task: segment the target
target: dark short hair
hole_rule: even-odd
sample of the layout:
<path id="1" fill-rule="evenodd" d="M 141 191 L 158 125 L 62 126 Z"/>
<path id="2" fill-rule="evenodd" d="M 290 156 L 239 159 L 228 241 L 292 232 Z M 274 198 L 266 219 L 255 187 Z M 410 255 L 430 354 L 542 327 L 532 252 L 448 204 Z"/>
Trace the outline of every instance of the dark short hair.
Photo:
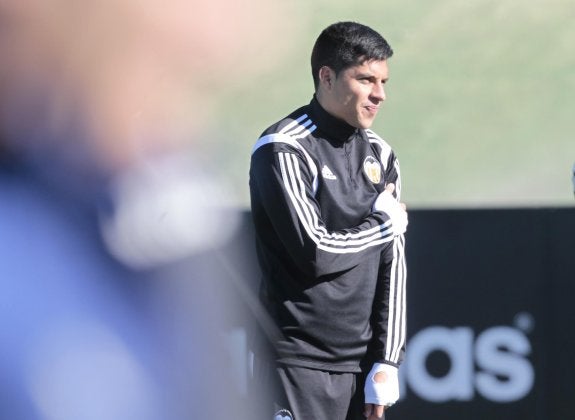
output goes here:
<path id="1" fill-rule="evenodd" d="M 342 71 L 355 65 L 362 65 L 365 61 L 374 60 L 381 61 L 385 60 L 393 55 L 393 51 L 389 44 L 379 33 L 367 26 L 354 22 L 337 22 L 324 29 L 318 37 L 312 50 L 311 59 L 312 74 L 315 87 L 319 85 L 319 69 L 324 66 L 331 68 L 337 75 Z"/>

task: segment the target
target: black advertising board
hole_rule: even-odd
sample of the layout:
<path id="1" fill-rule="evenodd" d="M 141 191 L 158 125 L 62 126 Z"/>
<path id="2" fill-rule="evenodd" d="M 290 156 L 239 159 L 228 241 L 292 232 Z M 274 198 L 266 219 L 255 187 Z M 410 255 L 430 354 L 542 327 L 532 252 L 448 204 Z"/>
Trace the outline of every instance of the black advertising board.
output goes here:
<path id="1" fill-rule="evenodd" d="M 539 419 L 544 420 L 569 418 L 573 415 L 575 388 L 572 377 L 575 372 L 575 313 L 573 301 L 575 294 L 575 211 L 571 209 L 511 209 L 507 210 L 435 210 L 411 212 L 407 242 L 408 274 L 408 337 L 407 358 L 401 369 L 403 399 L 388 412 L 388 419 Z"/>
<path id="2" fill-rule="evenodd" d="M 401 400 L 385 414 L 387 420 L 412 420 L 427 419 L 450 420 L 562 420 L 575 417 L 575 208 L 542 208 L 538 209 L 492 209 L 410 210 L 407 238 L 408 290 L 408 334 L 407 357 L 400 369 Z M 259 277 L 255 255 L 250 215 L 246 214 L 233 254 L 236 273 L 253 291 Z"/>

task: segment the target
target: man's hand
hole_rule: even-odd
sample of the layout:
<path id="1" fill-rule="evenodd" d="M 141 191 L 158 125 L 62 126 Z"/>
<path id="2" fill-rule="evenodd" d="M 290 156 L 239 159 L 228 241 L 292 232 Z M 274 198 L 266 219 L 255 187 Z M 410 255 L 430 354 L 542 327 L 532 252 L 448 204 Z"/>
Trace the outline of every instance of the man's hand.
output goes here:
<path id="1" fill-rule="evenodd" d="M 380 420 L 385 419 L 384 414 L 385 410 L 384 406 L 380 405 L 370 404 L 366 404 L 365 407 L 364 412 L 364 416 L 368 420 Z"/>
<path id="2" fill-rule="evenodd" d="M 394 404 L 399 398 L 399 392 L 398 369 L 391 365 L 380 363 L 375 363 L 368 375 L 367 375 L 364 388 L 365 398 L 364 416 L 369 420 L 383 419 L 385 408 Z"/>
<path id="3" fill-rule="evenodd" d="M 408 221 L 405 203 L 400 203 L 394 198 L 393 193 L 395 186 L 394 184 L 388 184 L 383 192 L 379 194 L 373 205 L 373 210 L 385 212 L 389 217 L 391 221 L 394 234 L 397 236 L 405 233 Z"/>

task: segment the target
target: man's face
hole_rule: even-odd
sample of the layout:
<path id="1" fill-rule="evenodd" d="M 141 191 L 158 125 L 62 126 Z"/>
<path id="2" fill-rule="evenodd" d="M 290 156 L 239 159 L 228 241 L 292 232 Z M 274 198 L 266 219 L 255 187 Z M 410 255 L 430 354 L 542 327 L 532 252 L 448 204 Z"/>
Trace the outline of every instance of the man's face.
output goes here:
<path id="1" fill-rule="evenodd" d="M 359 65 L 353 66 L 343 71 L 336 77 L 334 72 L 330 70 L 331 79 L 324 93 L 322 104 L 328 112 L 355 127 L 365 129 L 371 126 L 381 105 L 386 98 L 384 86 L 388 78 L 388 68 L 386 60 L 379 61 L 371 60 Z"/>

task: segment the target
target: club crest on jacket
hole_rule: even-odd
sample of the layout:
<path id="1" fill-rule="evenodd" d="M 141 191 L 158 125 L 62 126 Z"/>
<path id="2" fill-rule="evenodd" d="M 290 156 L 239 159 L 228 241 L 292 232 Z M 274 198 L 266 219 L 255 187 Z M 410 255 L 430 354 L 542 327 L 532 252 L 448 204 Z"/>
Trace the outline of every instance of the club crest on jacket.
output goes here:
<path id="1" fill-rule="evenodd" d="M 293 416 L 289 410 L 285 409 L 281 409 L 274 415 L 273 420 L 293 420 Z"/>
<path id="2" fill-rule="evenodd" d="M 378 185 L 381 181 L 381 164 L 372 156 L 367 156 L 364 160 L 363 165 L 363 169 L 366 175 L 371 182 Z"/>

